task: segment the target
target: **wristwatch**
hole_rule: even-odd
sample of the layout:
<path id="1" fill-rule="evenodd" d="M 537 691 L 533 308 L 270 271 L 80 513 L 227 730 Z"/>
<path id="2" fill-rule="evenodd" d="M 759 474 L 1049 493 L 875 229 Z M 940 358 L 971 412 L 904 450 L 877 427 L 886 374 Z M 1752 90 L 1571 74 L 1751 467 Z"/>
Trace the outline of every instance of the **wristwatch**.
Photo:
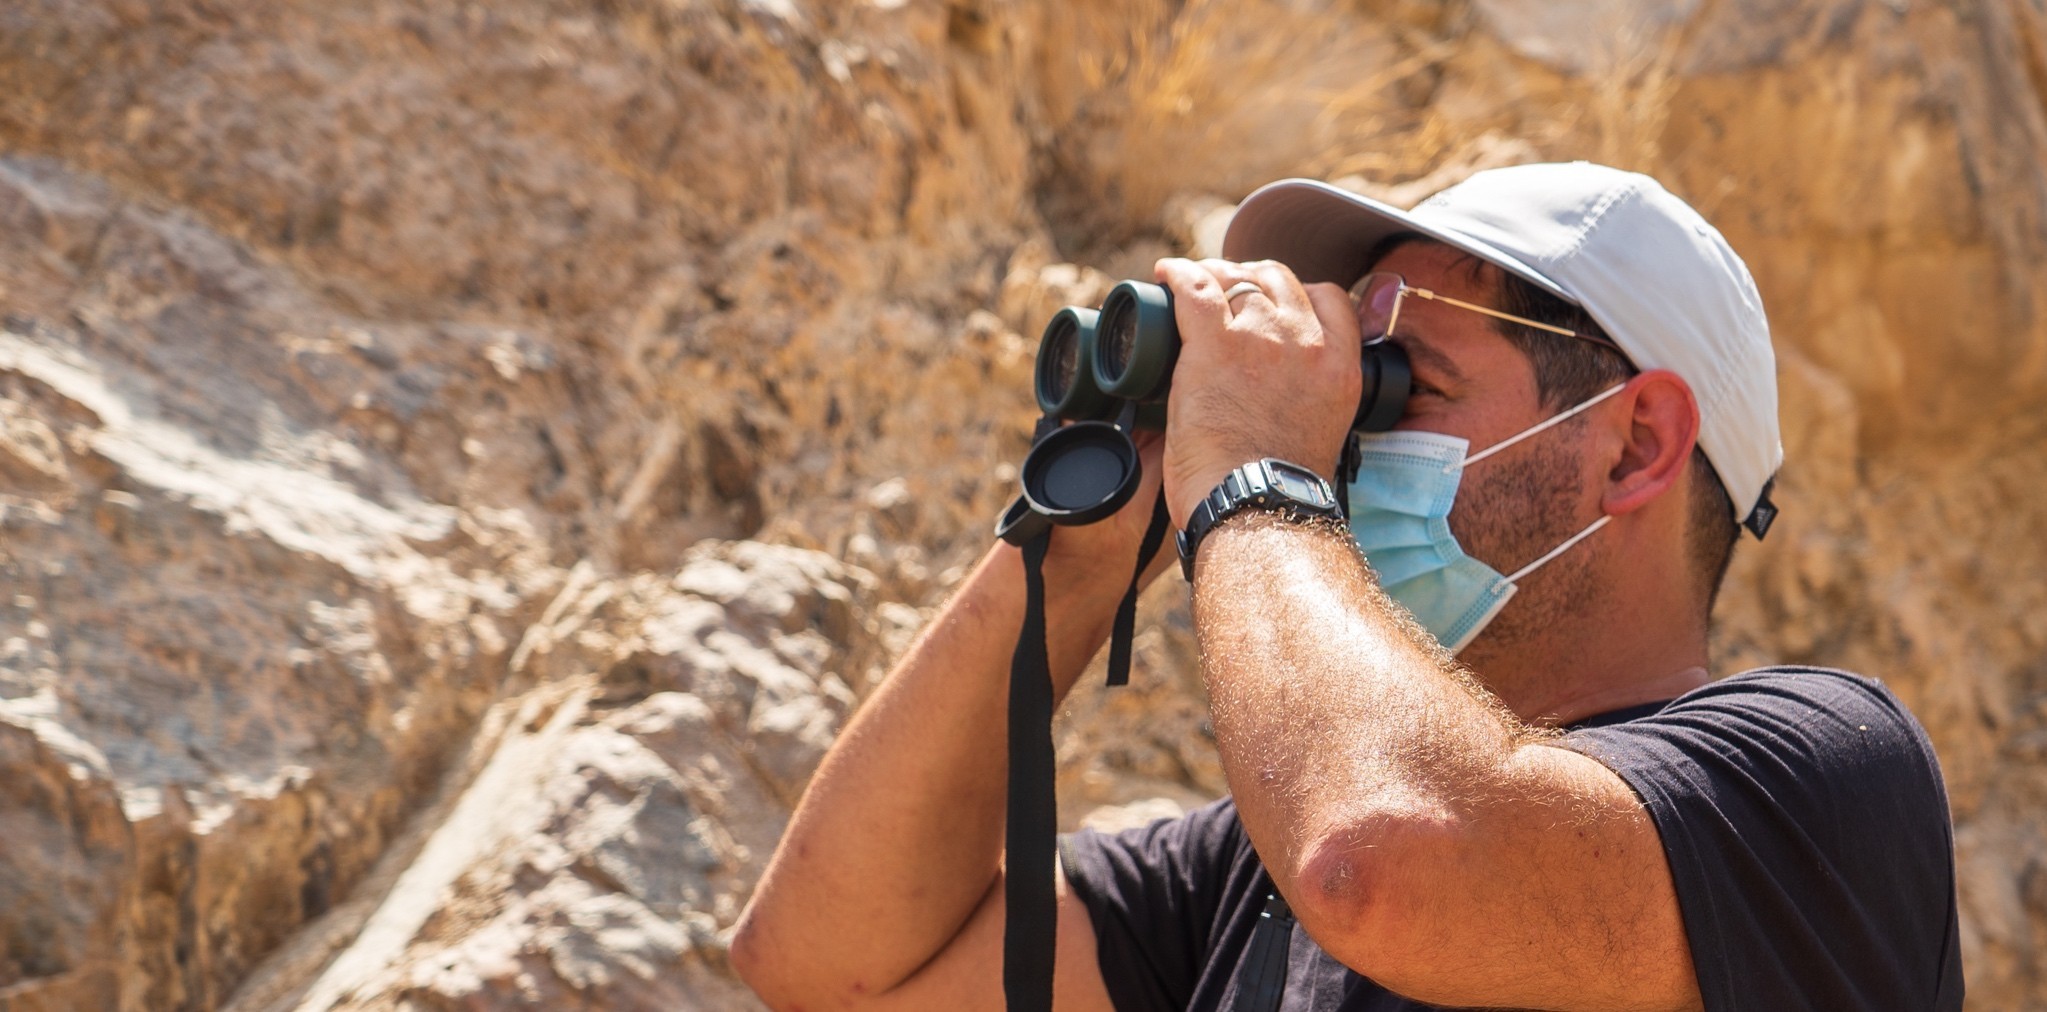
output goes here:
<path id="1" fill-rule="evenodd" d="M 1221 521 L 1245 509 L 1271 510 L 1291 519 L 1337 518 L 1341 515 L 1331 484 L 1310 469 L 1276 458 L 1266 458 L 1242 465 L 1230 473 L 1195 507 L 1185 529 L 1177 532 L 1175 538 L 1184 576 L 1192 582 L 1194 555 L 1204 537 Z"/>

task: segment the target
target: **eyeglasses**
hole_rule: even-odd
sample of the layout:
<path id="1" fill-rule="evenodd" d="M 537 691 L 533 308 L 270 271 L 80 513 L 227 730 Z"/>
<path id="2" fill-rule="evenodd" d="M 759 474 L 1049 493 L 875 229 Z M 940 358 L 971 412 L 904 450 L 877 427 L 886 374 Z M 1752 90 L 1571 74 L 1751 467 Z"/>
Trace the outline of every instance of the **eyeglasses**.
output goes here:
<path id="1" fill-rule="evenodd" d="M 1593 335 L 1580 334 L 1572 330 L 1487 308 L 1407 284 L 1402 276 L 1394 272 L 1376 271 L 1367 274 L 1351 287 L 1350 294 L 1358 310 L 1359 320 L 1367 341 L 1390 338 L 1398 321 L 1401 305 L 1406 296 L 1412 295 L 1548 332 L 1589 341 L 1625 355 L 1612 341 Z"/>

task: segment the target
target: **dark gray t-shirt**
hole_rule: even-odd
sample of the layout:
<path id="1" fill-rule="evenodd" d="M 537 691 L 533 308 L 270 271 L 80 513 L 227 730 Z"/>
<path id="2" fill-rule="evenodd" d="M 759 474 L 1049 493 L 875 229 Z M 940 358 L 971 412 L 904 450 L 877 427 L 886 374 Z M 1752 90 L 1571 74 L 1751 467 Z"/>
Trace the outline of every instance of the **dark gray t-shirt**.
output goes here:
<path id="1" fill-rule="evenodd" d="M 1610 713 L 1575 726 L 1563 743 L 1606 764 L 1632 786 L 1656 823 L 1671 870 L 1707 1010 L 1961 1009 L 1963 993 L 1949 812 L 1937 761 L 1920 725 L 1881 683 L 1836 670 L 1771 667 L 1729 677 L 1667 702 Z M 1183 817 L 1112 835 L 1083 831 L 1062 841 L 1066 875 L 1092 916 L 1103 975 L 1118 1010 L 1232 1009 L 1254 929 L 1272 887 L 1228 798 Z M 1296 923 L 1288 943 L 1283 1012 L 1387 1012 L 1431 1008 L 1393 994 L 1327 956 Z"/>

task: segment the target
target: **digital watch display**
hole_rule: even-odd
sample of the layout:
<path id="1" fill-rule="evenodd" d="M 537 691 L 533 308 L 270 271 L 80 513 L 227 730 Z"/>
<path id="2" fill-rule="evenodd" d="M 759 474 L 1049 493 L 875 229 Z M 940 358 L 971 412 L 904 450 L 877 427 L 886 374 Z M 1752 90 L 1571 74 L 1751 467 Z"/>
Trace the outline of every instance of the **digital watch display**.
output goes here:
<path id="1" fill-rule="evenodd" d="M 1311 469 L 1277 458 L 1265 458 L 1236 468 L 1196 506 L 1185 529 L 1176 533 L 1175 539 L 1185 577 L 1192 581 L 1194 555 L 1201 541 L 1214 526 L 1233 514 L 1246 509 L 1268 510 L 1299 519 L 1341 516 L 1331 485 Z"/>

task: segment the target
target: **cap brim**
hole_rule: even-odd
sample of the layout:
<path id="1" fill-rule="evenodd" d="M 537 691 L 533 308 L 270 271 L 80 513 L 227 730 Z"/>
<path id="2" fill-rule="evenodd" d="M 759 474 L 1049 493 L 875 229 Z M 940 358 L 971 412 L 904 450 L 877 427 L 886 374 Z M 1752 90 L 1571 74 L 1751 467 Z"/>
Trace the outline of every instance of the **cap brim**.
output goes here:
<path id="1" fill-rule="evenodd" d="M 1498 248 L 1452 229 L 1428 223 L 1412 213 L 1323 182 L 1306 179 L 1289 179 L 1267 184 L 1248 196 L 1239 206 L 1224 236 L 1223 257 L 1235 261 L 1274 260 L 1287 265 L 1304 283 L 1327 282 L 1346 286 L 1357 280 L 1368 266 L 1366 259 L 1376 245 L 1390 236 L 1412 232 L 1437 240 L 1511 272 L 1568 301 L 1577 301 L 1554 281 Z"/>

